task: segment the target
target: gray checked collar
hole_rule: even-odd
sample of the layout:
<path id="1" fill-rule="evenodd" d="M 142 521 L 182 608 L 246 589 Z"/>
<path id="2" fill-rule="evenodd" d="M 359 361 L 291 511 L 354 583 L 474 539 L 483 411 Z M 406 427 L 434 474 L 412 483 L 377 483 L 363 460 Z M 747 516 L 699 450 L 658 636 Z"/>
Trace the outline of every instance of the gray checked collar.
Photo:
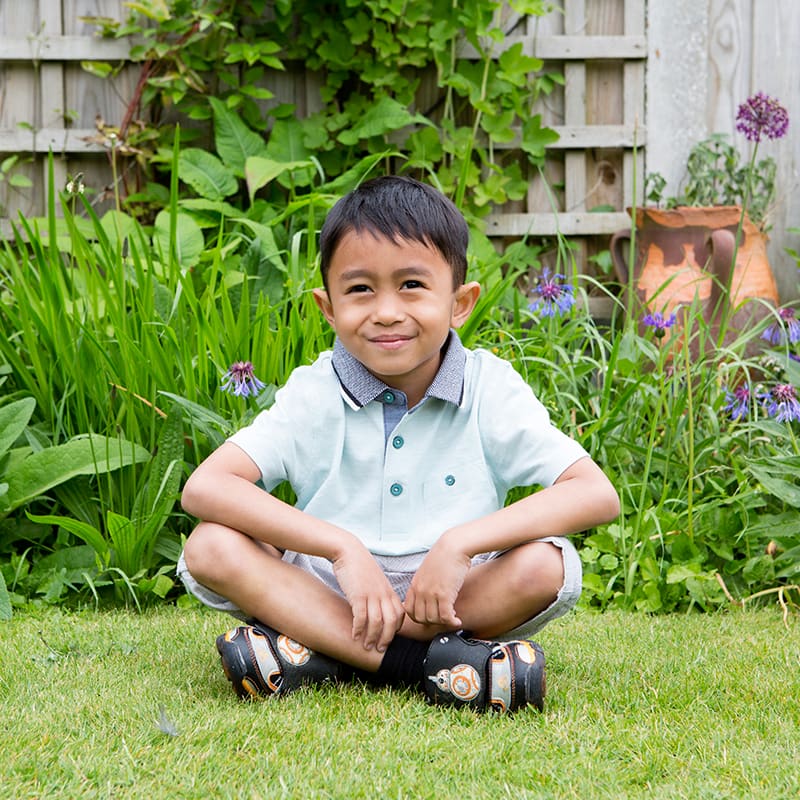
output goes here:
<path id="1" fill-rule="evenodd" d="M 349 353 L 337 338 L 334 344 L 332 359 L 333 367 L 345 392 L 360 408 L 379 397 L 390 387 L 367 370 L 362 363 Z M 462 402 L 463 395 L 466 352 L 456 332 L 452 329 L 443 347 L 443 359 L 435 377 L 425 394 L 425 397 L 434 397 L 451 403 L 458 406 Z"/>

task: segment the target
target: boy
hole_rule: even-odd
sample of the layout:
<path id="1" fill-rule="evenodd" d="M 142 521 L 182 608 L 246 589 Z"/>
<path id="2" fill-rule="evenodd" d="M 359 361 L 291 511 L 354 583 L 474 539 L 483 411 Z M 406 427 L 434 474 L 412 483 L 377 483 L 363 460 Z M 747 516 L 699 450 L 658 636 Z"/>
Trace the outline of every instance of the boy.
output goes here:
<path id="1" fill-rule="evenodd" d="M 225 673 L 239 695 L 282 694 L 307 683 L 353 677 L 421 688 L 432 703 L 511 711 L 528 704 L 543 707 L 544 653 L 528 637 L 575 604 L 580 593 L 580 560 L 565 536 L 615 518 L 619 510 L 617 492 L 580 445 L 552 426 L 546 411 L 511 365 L 484 351 L 466 351 L 454 331 L 468 319 L 481 291 L 477 282 L 465 282 L 468 227 L 459 210 L 437 190 L 406 177 L 383 177 L 366 182 L 337 203 L 327 217 L 319 239 L 323 288 L 314 291 L 315 302 L 338 336 L 333 351 L 294 371 L 271 407 L 210 455 L 187 480 L 182 499 L 184 509 L 202 520 L 187 541 L 178 571 L 189 589 L 205 603 L 252 621 L 216 639 Z M 520 484 L 547 487 L 504 508 L 507 490 Z M 282 503 L 268 491 L 287 479 L 298 497 L 295 508 Z"/>

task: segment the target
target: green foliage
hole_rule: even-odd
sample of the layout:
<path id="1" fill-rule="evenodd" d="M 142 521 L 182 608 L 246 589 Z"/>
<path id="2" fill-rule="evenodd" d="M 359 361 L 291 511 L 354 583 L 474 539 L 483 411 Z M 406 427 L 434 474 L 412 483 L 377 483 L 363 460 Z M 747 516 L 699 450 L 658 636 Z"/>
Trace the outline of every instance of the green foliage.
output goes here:
<path id="1" fill-rule="evenodd" d="M 665 180 L 657 172 L 647 176 L 646 194 L 648 201 L 657 205 L 663 202 L 668 208 L 682 206 L 747 205 L 749 218 L 757 225 L 762 225 L 775 199 L 775 186 L 777 167 L 775 160 L 769 156 L 755 163 L 741 162 L 739 153 L 724 134 L 715 134 L 693 146 L 687 160 L 687 176 L 680 195 L 664 198 Z"/>
<path id="2" fill-rule="evenodd" d="M 196 147 L 182 150 L 179 177 L 201 197 L 215 203 L 235 195 L 233 178 L 246 178 L 248 202 L 253 205 L 257 196 L 275 196 L 268 186 L 274 180 L 291 198 L 305 192 L 316 173 L 334 180 L 371 155 L 380 157 L 389 171 L 405 171 L 430 179 L 469 213 L 484 216 L 492 206 L 523 197 L 528 187 L 528 167 L 543 163 L 544 147 L 558 138 L 531 109 L 537 96 L 550 91 L 560 77 L 542 73 L 542 61 L 524 54 L 519 43 L 508 46 L 501 21 L 505 4 L 498 0 L 471 0 L 467 4 L 443 0 L 411 5 L 391 0 L 341 3 L 324 7 L 310 0 L 269 4 L 256 0 L 233 4 L 220 0 L 173 0 L 169 2 L 128 4 L 133 12 L 128 22 L 114 24 L 105 19 L 90 19 L 108 36 L 136 35 L 143 43 L 132 47 L 131 58 L 142 65 L 140 87 L 120 128 L 121 139 L 142 170 L 169 160 L 173 129 L 162 117 L 182 120 L 184 143 L 208 137 L 211 123 L 216 157 Z M 309 108 L 277 101 L 273 94 L 277 73 L 301 71 L 319 84 L 317 99 L 309 88 Z M 164 198 L 152 187 L 129 198 L 133 208 L 148 212 Z M 550 9 L 545 0 L 511 4 L 527 15 L 541 15 Z M 141 105 L 150 113 L 152 124 L 137 131 L 129 123 Z M 465 43 L 475 51 L 472 59 L 460 55 Z M 497 148 L 517 140 L 519 151 Z"/>
<path id="3" fill-rule="evenodd" d="M 16 509 L 45 494 L 55 487 L 81 475 L 99 475 L 149 460 L 151 454 L 140 446 L 123 440 L 94 435 L 74 438 L 60 445 L 46 447 L 33 439 L 23 446 L 14 446 L 23 436 L 32 417 L 36 404 L 34 398 L 24 398 L 0 407 L 0 522 Z M 0 619 L 10 619 L 11 604 L 5 580 L 0 572 Z"/>

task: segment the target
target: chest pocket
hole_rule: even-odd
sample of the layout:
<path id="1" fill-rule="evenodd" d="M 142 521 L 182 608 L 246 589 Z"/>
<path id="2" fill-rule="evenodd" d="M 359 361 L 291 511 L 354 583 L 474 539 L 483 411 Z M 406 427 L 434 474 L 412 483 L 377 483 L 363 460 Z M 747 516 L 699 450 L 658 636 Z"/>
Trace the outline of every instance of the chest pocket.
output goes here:
<path id="1" fill-rule="evenodd" d="M 423 504 L 428 521 L 433 522 L 436 518 L 446 517 L 448 527 L 469 521 L 497 510 L 499 506 L 496 489 L 489 477 L 483 464 L 476 464 L 468 467 L 463 466 L 457 471 L 440 470 L 426 478 L 423 484 Z"/>

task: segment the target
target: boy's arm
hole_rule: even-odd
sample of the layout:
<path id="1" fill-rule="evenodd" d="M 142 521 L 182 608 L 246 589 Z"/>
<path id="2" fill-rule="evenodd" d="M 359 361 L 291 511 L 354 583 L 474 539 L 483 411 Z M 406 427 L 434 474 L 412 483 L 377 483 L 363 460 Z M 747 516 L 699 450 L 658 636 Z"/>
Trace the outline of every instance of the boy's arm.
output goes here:
<path id="1" fill-rule="evenodd" d="M 404 605 L 409 616 L 416 620 L 415 608 L 438 608 L 439 620 L 423 619 L 417 621 L 459 626 L 460 621 L 455 614 L 454 604 L 470 566 L 471 557 L 479 553 L 506 550 L 544 537 L 569 535 L 612 520 L 620 513 L 619 498 L 611 483 L 599 467 L 587 456 L 568 467 L 552 485 L 491 514 L 447 530 L 431 548 L 413 580 Z"/>
<path id="2" fill-rule="evenodd" d="M 353 611 L 353 638 L 362 640 L 367 650 L 374 646 L 384 650 L 402 623 L 404 612 L 401 604 L 374 558 L 357 537 L 343 529 L 305 513 L 280 500 L 256 485 L 261 476 L 259 468 L 247 454 L 235 444 L 226 442 L 199 465 L 186 482 L 181 498 L 184 510 L 204 521 L 218 523 L 242 532 L 254 539 L 266 542 L 281 550 L 289 550 L 322 557 L 331 561 L 340 586 Z"/>

